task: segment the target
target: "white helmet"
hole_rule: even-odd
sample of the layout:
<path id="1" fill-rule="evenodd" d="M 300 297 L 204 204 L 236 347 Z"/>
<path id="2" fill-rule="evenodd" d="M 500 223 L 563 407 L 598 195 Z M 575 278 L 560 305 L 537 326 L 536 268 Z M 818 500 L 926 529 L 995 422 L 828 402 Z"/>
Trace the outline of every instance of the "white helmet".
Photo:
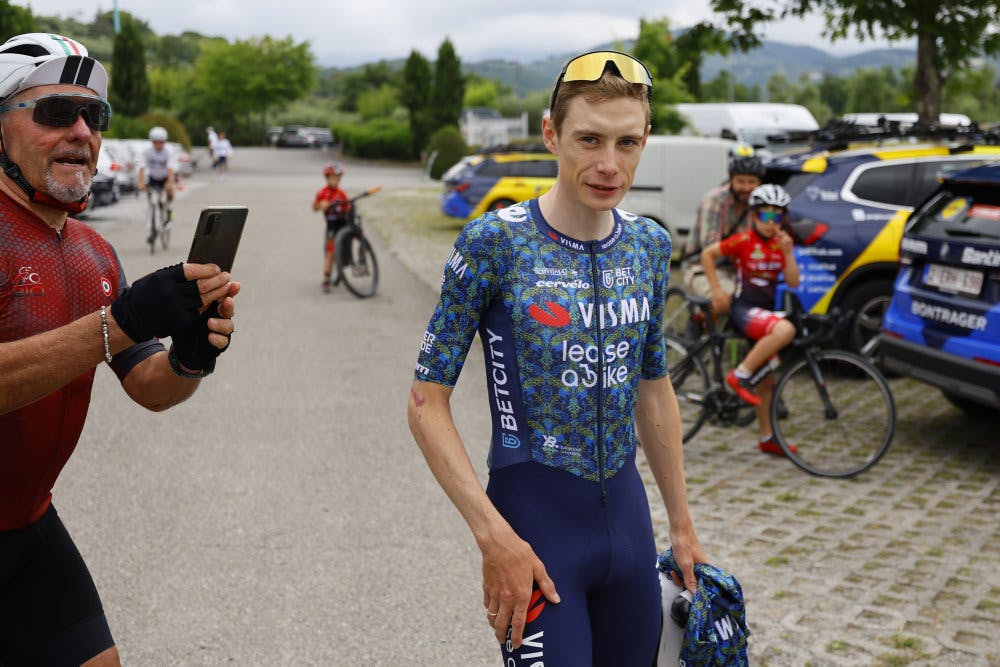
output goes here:
<path id="1" fill-rule="evenodd" d="M 168 137 L 168 132 L 164 127 L 156 126 L 151 128 L 149 132 L 148 137 L 150 141 L 166 141 Z"/>
<path id="2" fill-rule="evenodd" d="M 786 208 L 790 205 L 791 198 L 787 191 L 779 185 L 767 183 L 757 187 L 751 193 L 748 202 L 749 207 L 754 207 L 764 205 L 769 205 L 781 208 Z"/>
<path id="3" fill-rule="evenodd" d="M 32 87 L 51 84 L 69 84 L 88 88 L 101 97 L 106 98 L 108 90 L 108 74 L 104 67 L 96 60 L 88 56 L 88 51 L 82 44 L 66 37 L 45 33 L 28 33 L 12 37 L 0 46 L 0 101 L 4 101 L 17 93 Z"/>

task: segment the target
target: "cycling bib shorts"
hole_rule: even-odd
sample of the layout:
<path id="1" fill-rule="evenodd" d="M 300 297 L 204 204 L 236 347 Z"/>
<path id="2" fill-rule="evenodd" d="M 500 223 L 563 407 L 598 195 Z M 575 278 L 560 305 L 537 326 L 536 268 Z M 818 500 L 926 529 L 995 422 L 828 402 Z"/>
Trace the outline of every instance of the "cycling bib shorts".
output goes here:
<path id="1" fill-rule="evenodd" d="M 70 536 L 52 505 L 37 522 L 25 527 L 0 533 L 0 664 L 19 665 L 79 665 L 114 645 L 100 599 L 90 574 Z"/>
<path id="2" fill-rule="evenodd" d="M 563 471 L 536 463 L 524 463 L 492 472 L 487 490 L 490 499 L 520 537 L 528 542 L 542 561 L 560 596 L 560 604 L 549 603 L 536 588 L 530 605 L 521 648 L 515 651 L 508 642 L 501 646 L 505 666 L 543 664 L 549 667 L 652 665 L 658 648 L 662 611 L 660 586 L 655 564 L 657 559 L 646 492 L 632 459 L 607 483 L 605 503 L 595 491 L 593 483 Z"/>

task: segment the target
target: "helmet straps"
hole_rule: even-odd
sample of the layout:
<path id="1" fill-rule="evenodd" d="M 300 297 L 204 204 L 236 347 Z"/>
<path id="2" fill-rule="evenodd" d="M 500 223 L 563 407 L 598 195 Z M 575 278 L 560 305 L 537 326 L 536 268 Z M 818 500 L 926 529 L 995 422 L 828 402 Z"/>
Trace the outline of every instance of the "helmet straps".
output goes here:
<path id="1" fill-rule="evenodd" d="M 6 176 L 16 183 L 27 195 L 31 202 L 36 203 L 75 214 L 82 212 L 86 207 L 90 194 L 75 202 L 68 203 L 62 202 L 44 193 L 38 192 L 24 177 L 18 165 L 11 161 L 4 146 L 0 150 L 0 167 Z"/>

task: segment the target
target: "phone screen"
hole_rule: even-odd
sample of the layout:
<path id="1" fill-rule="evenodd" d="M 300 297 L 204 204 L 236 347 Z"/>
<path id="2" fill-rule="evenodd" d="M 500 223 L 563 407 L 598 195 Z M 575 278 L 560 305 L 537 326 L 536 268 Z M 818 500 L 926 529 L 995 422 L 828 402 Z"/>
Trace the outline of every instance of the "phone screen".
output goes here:
<path id="1" fill-rule="evenodd" d="M 187 261 L 191 263 L 216 264 L 224 271 L 231 271 L 249 208 L 237 206 L 216 206 L 205 208 L 201 212 Z"/>

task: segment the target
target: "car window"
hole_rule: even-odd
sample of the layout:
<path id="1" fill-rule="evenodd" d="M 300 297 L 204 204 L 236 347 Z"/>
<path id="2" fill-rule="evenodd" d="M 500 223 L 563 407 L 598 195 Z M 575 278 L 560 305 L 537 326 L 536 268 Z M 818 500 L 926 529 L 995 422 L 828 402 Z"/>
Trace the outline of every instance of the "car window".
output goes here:
<path id="1" fill-rule="evenodd" d="M 557 164 L 556 160 L 524 160 L 509 163 L 510 170 L 508 174 L 512 176 L 533 177 L 541 177 L 554 178 L 556 174 Z"/>
<path id="2" fill-rule="evenodd" d="M 805 189 L 807 185 L 813 181 L 819 174 L 807 172 L 795 173 L 797 172 L 776 172 L 778 173 L 768 175 L 774 177 L 773 181 L 782 186 L 788 193 L 793 198 Z"/>
<path id="3" fill-rule="evenodd" d="M 898 206 L 912 206 L 910 192 L 910 184 L 913 179 L 914 163 L 908 163 L 871 167 L 861 172 L 851 187 L 851 193 L 859 199 Z"/>
<path id="4" fill-rule="evenodd" d="M 483 161 L 476 169 L 476 175 L 480 177 L 485 177 L 489 176 L 494 177 L 501 177 L 510 173 L 508 167 L 510 163 L 498 163 L 491 159 Z"/>
<path id="5" fill-rule="evenodd" d="M 911 202 L 909 206 L 916 206 L 920 204 L 939 188 L 942 178 L 956 171 L 977 166 L 986 163 L 989 159 L 953 159 L 951 160 L 935 160 L 918 163 L 910 195 Z"/>
<path id="6" fill-rule="evenodd" d="M 935 238 L 987 241 L 993 243 L 1000 241 L 1000 191 L 979 188 L 969 192 L 944 190 L 909 221 L 907 232 Z"/>

